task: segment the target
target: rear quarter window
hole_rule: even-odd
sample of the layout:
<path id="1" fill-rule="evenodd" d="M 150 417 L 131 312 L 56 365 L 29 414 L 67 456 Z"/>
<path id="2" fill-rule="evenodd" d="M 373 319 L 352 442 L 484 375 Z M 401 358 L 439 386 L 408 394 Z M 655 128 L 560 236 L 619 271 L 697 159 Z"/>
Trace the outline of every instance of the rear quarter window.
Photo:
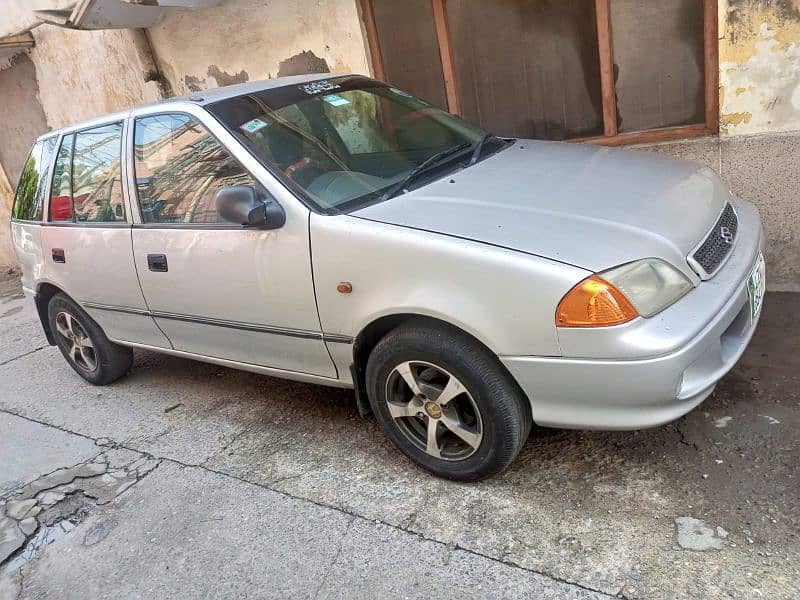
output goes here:
<path id="1" fill-rule="evenodd" d="M 16 220 L 33 221 L 41 221 L 43 201 L 46 195 L 50 167 L 56 144 L 56 138 L 53 137 L 37 141 L 34 146 L 23 167 L 16 190 L 12 211 L 12 218 Z"/>

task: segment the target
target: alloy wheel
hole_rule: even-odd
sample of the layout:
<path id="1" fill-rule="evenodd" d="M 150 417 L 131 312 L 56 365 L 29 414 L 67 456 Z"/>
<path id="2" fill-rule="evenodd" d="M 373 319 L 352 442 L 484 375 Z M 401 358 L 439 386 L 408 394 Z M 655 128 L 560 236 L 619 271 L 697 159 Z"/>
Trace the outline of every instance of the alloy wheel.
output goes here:
<path id="1" fill-rule="evenodd" d="M 67 312 L 63 311 L 57 314 L 56 319 L 56 328 L 57 332 L 67 343 L 67 353 L 70 359 L 80 368 L 89 372 L 94 371 L 97 367 L 97 360 L 94 345 L 92 341 L 84 329 L 74 316 Z"/>
<path id="2" fill-rule="evenodd" d="M 386 385 L 386 396 L 389 413 L 400 431 L 409 441 L 432 457 L 450 461 L 464 460 L 476 452 L 483 438 L 482 420 L 477 405 L 464 385 L 453 375 L 439 366 L 424 361 L 409 361 L 397 365 L 389 374 Z"/>

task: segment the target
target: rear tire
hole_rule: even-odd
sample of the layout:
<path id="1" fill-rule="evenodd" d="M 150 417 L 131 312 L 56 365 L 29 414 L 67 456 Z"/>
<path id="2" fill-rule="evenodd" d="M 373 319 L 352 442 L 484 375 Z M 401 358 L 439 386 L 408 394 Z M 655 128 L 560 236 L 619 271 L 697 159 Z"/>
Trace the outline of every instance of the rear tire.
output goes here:
<path id="1" fill-rule="evenodd" d="M 404 453 L 423 468 L 439 476 L 453 480 L 476 481 L 502 472 L 515 458 L 529 436 L 532 419 L 528 400 L 494 354 L 466 334 L 449 327 L 419 320 L 406 323 L 388 333 L 374 348 L 367 362 L 366 377 L 368 396 L 372 409 L 388 438 Z"/>
<path id="2" fill-rule="evenodd" d="M 129 348 L 115 344 L 109 340 L 100 327 L 80 306 L 63 293 L 57 293 L 48 303 L 48 318 L 50 327 L 57 346 L 69 364 L 82 377 L 94 385 L 106 385 L 120 378 L 130 370 L 133 362 L 133 351 Z"/>

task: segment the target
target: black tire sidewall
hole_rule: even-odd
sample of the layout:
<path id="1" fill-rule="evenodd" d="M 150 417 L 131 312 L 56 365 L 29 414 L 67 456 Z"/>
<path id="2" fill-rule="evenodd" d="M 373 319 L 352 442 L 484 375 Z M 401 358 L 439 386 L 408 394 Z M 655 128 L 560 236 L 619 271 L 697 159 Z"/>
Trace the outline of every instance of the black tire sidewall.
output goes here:
<path id="1" fill-rule="evenodd" d="M 57 294 L 50 301 L 48 305 L 48 321 L 57 346 L 68 363 L 80 376 L 91 383 L 99 385 L 110 383 L 125 374 L 130 367 L 132 360 L 132 351 L 127 348 L 114 344 L 109 340 L 100 327 L 79 305 L 64 294 Z M 56 316 L 62 312 L 69 313 L 79 324 L 90 339 L 94 347 L 96 367 L 93 371 L 87 371 L 75 363 L 69 355 L 69 347 L 66 340 L 58 332 L 56 328 Z"/>
<path id="2" fill-rule="evenodd" d="M 515 383 L 489 351 L 465 336 L 437 328 L 401 326 L 378 343 L 369 358 L 366 375 L 368 394 L 372 409 L 389 439 L 405 454 L 424 468 L 442 477 L 460 480 L 478 480 L 502 471 L 518 453 L 530 429 L 530 418 L 525 415 L 527 399 L 523 398 Z M 423 361 L 441 367 L 460 380 L 470 393 L 480 413 L 483 438 L 477 452 L 460 461 L 449 461 L 432 457 L 410 442 L 395 423 L 388 410 L 386 395 L 386 381 L 395 367 L 405 361 Z"/>

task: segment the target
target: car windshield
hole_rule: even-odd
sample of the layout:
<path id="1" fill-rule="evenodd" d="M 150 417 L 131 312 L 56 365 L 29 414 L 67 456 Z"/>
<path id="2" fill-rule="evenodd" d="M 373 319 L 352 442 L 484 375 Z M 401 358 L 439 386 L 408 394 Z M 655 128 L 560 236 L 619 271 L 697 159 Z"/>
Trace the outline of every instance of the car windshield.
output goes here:
<path id="1" fill-rule="evenodd" d="M 419 186 L 487 156 L 505 147 L 509 141 L 487 136 L 486 132 L 403 91 L 366 78 L 349 76 L 260 91 L 213 103 L 209 109 L 263 164 L 321 212 L 332 213 L 349 211 Z"/>

